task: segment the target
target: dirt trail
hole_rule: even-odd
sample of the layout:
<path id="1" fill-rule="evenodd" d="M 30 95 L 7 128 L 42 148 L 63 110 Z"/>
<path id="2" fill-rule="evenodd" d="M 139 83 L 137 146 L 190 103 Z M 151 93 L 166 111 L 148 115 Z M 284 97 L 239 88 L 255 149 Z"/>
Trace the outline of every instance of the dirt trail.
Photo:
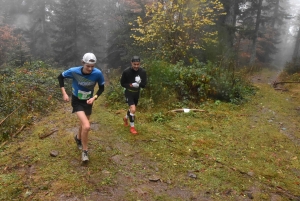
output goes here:
<path id="1" fill-rule="evenodd" d="M 278 93 L 283 93 L 288 91 L 292 94 L 287 96 L 286 100 L 293 99 L 297 99 L 297 96 L 300 92 L 299 87 L 289 87 L 290 89 L 287 88 L 286 85 L 282 84 L 274 86 L 273 85 L 274 82 L 278 82 L 281 81 L 279 77 L 280 73 L 282 73 L 282 70 L 276 70 L 278 71 L 273 70 L 275 71 L 270 71 L 268 75 L 261 73 L 262 74 L 259 73 L 251 77 L 251 79 L 254 84 L 259 86 L 261 84 L 267 84 L 275 90 L 278 90 Z M 281 132 L 285 135 L 293 142 L 298 146 L 300 146 L 300 138 L 296 135 L 299 131 L 298 125 L 296 124 L 290 124 L 289 119 L 281 119 L 280 122 L 276 122 L 281 125 Z M 300 104 L 299 107 L 294 108 L 294 110 L 299 110 L 300 112 Z M 272 107 L 267 109 L 272 110 Z M 288 124 L 288 128 L 286 127 Z"/>
<path id="2" fill-rule="evenodd" d="M 264 74 L 263 72 L 254 73 L 253 77 L 252 75 L 251 77 L 251 81 L 255 84 L 267 84 L 271 85 L 276 81 L 280 81 L 279 78 L 279 76 L 282 71 L 283 70 L 272 70 L 274 71 L 270 71 L 268 74 Z"/>

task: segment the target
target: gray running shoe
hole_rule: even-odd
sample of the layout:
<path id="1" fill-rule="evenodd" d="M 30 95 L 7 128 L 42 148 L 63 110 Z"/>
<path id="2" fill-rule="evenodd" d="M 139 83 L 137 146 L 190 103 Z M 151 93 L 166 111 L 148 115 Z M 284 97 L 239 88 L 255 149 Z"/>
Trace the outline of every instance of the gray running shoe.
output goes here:
<path id="1" fill-rule="evenodd" d="M 81 140 L 77 139 L 77 135 L 76 134 L 74 138 L 77 145 L 78 149 L 82 150 L 82 144 Z"/>
<path id="2" fill-rule="evenodd" d="M 85 162 L 89 161 L 88 155 L 88 151 L 84 150 L 82 152 L 82 161 Z"/>

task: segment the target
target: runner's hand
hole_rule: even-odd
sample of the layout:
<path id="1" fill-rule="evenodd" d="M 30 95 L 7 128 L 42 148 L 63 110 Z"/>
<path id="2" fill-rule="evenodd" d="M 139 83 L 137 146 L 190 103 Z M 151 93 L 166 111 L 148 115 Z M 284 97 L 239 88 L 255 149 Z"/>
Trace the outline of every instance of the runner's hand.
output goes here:
<path id="1" fill-rule="evenodd" d="M 69 100 L 70 100 L 68 95 L 67 94 L 63 94 L 63 100 L 67 102 L 69 102 Z"/>
<path id="2" fill-rule="evenodd" d="M 132 83 L 132 85 L 134 88 L 138 88 L 139 86 L 139 84 L 137 83 Z"/>
<path id="3" fill-rule="evenodd" d="M 92 105 L 95 99 L 91 98 L 87 100 L 87 104 L 91 105 L 91 103 Z"/>

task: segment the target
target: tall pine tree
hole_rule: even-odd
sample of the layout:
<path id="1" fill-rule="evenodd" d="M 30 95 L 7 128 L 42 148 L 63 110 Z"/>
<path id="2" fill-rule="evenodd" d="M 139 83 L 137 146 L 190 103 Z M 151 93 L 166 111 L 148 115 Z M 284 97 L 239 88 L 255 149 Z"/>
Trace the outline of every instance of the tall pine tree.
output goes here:
<path id="1" fill-rule="evenodd" d="M 94 15 L 92 1 L 90 0 L 63 0 L 56 4 L 54 11 L 55 16 L 53 21 L 55 28 L 53 31 L 53 41 L 52 45 L 54 52 L 55 56 L 55 60 L 61 64 L 66 65 L 76 65 L 82 56 L 86 52 L 94 52 L 97 56 L 97 38 L 96 40 L 97 32 L 97 26 L 95 23 L 95 19 Z"/>
<path id="2" fill-rule="evenodd" d="M 31 19 L 31 24 L 32 24 L 29 31 L 28 36 L 30 38 L 29 42 L 29 46 L 31 50 L 31 54 L 32 54 L 34 58 L 45 59 L 47 59 L 51 57 L 52 53 L 50 37 L 51 25 L 52 10 L 53 4 L 53 0 L 34 0 L 29 11 Z"/>

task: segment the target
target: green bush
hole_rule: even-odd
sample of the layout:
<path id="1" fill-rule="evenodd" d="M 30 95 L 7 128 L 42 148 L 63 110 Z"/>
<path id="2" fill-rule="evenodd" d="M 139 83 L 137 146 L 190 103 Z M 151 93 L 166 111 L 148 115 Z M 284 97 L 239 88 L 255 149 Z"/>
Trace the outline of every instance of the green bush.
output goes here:
<path id="1" fill-rule="evenodd" d="M 236 104 L 240 104 L 246 101 L 249 96 L 254 94 L 256 90 L 256 89 L 249 81 L 242 71 L 238 72 L 235 71 L 235 67 L 233 66 L 229 63 L 230 64 L 225 64 L 223 65 L 219 68 L 213 65 L 214 64 L 207 64 L 210 65 L 212 69 L 216 69 L 215 72 L 218 72 L 212 77 L 214 78 L 211 83 L 211 84 L 214 89 L 214 93 L 212 93 L 210 97 L 216 100 L 220 100 L 230 102 Z"/>
<path id="2" fill-rule="evenodd" d="M 217 66 L 216 64 L 209 62 L 207 64 L 196 61 L 190 66 L 184 66 L 182 62 L 174 66 L 172 73 L 176 75 L 175 84 L 178 99 L 182 101 L 186 100 L 191 101 L 197 103 L 207 100 L 208 98 L 230 102 L 235 104 L 239 104 L 245 100 L 248 95 L 253 93 L 254 89 L 248 81 L 241 75 L 236 72 L 233 67 L 227 64 L 229 66 Z"/>
<path id="3" fill-rule="evenodd" d="M 147 72 L 148 82 L 146 89 L 145 87 L 144 97 L 145 97 L 152 100 L 153 104 L 165 104 L 169 102 L 175 98 L 175 89 L 173 85 L 174 85 L 175 76 L 172 71 L 173 66 L 169 64 L 162 61 L 149 61 L 145 63 L 145 68 Z"/>
<path id="4" fill-rule="evenodd" d="M 111 107 L 120 107 L 120 104 L 124 104 L 125 106 L 124 88 L 120 85 L 121 69 L 114 69 L 111 73 L 109 77 L 109 80 L 106 80 L 106 83 L 110 83 L 109 84 L 105 86 L 105 90 L 104 92 L 106 96 L 106 100 L 107 104 Z"/>
<path id="5" fill-rule="evenodd" d="M 173 86 L 175 87 L 175 90 L 177 94 L 177 98 L 181 101 L 188 100 L 188 101 L 197 102 L 203 101 L 207 99 L 208 95 L 211 91 L 211 87 L 209 83 L 212 78 L 208 73 L 207 69 L 204 63 L 201 63 L 197 61 L 195 63 L 189 66 L 184 66 L 183 62 L 180 62 L 176 64 L 176 65 L 172 67 L 172 72 L 175 77 Z"/>
<path id="6" fill-rule="evenodd" d="M 235 104 L 239 104 L 246 100 L 247 96 L 254 93 L 255 91 L 254 87 L 247 81 L 243 75 L 236 72 L 233 66 L 229 64 L 221 66 L 218 66 L 212 62 L 204 63 L 197 61 L 187 67 L 182 61 L 174 65 L 159 61 L 153 61 L 146 61 L 144 66 L 147 72 L 148 82 L 146 88 L 141 91 L 142 98 L 139 103 L 139 107 L 146 109 L 156 106 L 165 108 L 167 109 L 180 106 L 185 107 L 192 105 L 191 103 L 197 104 L 207 100 L 208 99 L 212 99 L 230 102 Z M 112 80 L 108 89 L 108 100 L 111 102 L 119 102 L 124 100 L 123 89 L 120 85 L 118 76 L 117 80 Z"/>
<path id="7" fill-rule="evenodd" d="M 6 139 L 22 126 L 29 124 L 40 114 L 44 114 L 54 108 L 55 108 L 58 98 L 62 98 L 59 90 L 57 78 L 59 72 L 48 65 L 41 61 L 37 61 L 30 64 L 25 62 L 24 66 L 19 68 L 13 67 L 1 69 L 0 82 L 1 91 L 0 98 L 0 108 L 1 112 L 0 116 L 1 120 L 5 120 L 0 126 L 0 131 L 2 134 L 0 141 Z"/>
<path id="8" fill-rule="evenodd" d="M 148 81 L 147 85 L 145 89 L 141 89 L 140 96 L 139 104 L 139 108 L 144 109 L 149 109 L 154 107 L 154 105 L 161 104 L 166 104 L 175 97 L 174 87 L 171 86 L 174 84 L 174 77 L 171 70 L 170 65 L 160 61 L 148 61 L 150 62 L 145 61 L 144 65 L 142 67 L 146 69 Z M 125 89 L 120 85 L 120 77 L 122 72 L 120 70 L 116 70 L 112 72 L 111 78 L 109 81 L 109 85 L 105 88 L 106 93 L 107 101 L 111 106 L 115 107 L 121 104 L 125 103 L 124 92 Z"/>

